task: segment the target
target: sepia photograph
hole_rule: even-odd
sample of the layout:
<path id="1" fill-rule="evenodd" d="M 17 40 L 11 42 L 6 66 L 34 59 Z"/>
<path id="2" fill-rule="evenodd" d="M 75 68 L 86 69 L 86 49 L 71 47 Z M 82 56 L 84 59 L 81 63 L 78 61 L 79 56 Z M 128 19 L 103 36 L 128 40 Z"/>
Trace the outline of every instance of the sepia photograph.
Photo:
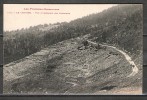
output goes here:
<path id="1" fill-rule="evenodd" d="M 142 94 L 142 77 L 143 69 L 142 65 L 143 61 L 143 4 L 3 4 L 3 21 L 4 25 L 3 48 L 4 55 L 3 56 L 3 94 L 12 94 L 43 95 L 135 95 Z"/>

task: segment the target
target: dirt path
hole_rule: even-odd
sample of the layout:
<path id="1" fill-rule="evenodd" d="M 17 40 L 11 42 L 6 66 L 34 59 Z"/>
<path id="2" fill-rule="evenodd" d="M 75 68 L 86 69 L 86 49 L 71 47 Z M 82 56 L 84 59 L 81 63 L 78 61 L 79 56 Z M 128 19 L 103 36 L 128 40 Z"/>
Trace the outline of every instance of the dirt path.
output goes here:
<path id="1" fill-rule="evenodd" d="M 128 75 L 126 76 L 128 77 L 132 77 L 136 74 L 138 73 L 138 69 L 134 62 L 129 55 L 124 52 L 125 51 L 120 50 L 117 48 L 113 46 L 106 45 L 102 44 L 99 45 L 102 47 L 112 48 L 122 54 L 129 63 L 131 66 L 132 64 L 132 72 Z M 71 88 L 73 88 L 77 86 L 78 84 L 74 82 L 68 82 L 73 85 L 72 86 Z M 98 45 L 97 44 L 97 43 L 91 41 L 87 41 L 91 43 L 90 44 Z M 67 91 L 64 93 L 68 93 L 68 89 Z M 90 73 L 89 70 L 88 72 Z"/>
<path id="2" fill-rule="evenodd" d="M 121 50 L 120 50 L 117 48 L 113 46 L 106 45 L 102 44 L 100 44 L 100 46 L 105 47 L 107 47 L 112 48 L 121 53 L 130 64 L 131 66 L 132 64 L 132 73 L 126 77 L 130 77 L 133 76 L 138 73 L 138 68 L 134 62 L 128 54 Z M 94 44 L 98 44 L 96 43 L 91 41 L 87 41 Z"/>

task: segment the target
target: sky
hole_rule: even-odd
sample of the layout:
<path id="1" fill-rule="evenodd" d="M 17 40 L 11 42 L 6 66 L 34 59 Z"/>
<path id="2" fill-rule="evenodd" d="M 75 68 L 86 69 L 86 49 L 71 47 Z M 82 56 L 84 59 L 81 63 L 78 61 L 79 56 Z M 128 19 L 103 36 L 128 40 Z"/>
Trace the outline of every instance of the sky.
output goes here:
<path id="1" fill-rule="evenodd" d="M 33 26 L 41 24 L 47 24 L 51 23 L 51 24 L 59 22 L 69 22 L 72 20 L 86 16 L 90 14 L 97 13 L 98 13 L 113 6 L 116 6 L 116 4 L 4 4 L 4 31 L 9 31 L 24 28 L 28 28 L 31 26 Z"/>

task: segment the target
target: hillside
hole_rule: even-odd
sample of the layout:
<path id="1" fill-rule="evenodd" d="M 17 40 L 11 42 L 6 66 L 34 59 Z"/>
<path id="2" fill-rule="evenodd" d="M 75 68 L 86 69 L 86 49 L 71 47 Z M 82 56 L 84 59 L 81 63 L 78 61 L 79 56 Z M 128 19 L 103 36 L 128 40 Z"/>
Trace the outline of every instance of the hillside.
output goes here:
<path id="1" fill-rule="evenodd" d="M 4 39 L 4 63 L 5 61 L 4 70 L 4 93 L 8 93 L 37 94 L 61 94 L 118 94 L 141 94 L 142 90 L 142 50 L 143 18 L 143 12 L 142 5 L 138 4 L 127 4 L 121 5 L 122 4 L 113 7 L 96 14 L 92 14 L 72 21 L 68 23 L 65 22 L 52 25 L 37 26 L 37 30 L 33 31 L 30 29 L 26 29 L 30 31 L 23 30 L 26 33 L 18 35 L 14 35 L 13 38 L 5 36 Z M 19 29 L 18 34 L 23 31 Z M 41 35 L 34 35 L 36 34 L 43 34 Z"/>
<path id="2" fill-rule="evenodd" d="M 4 93 L 9 93 L 16 94 L 14 93 L 29 94 L 54 94 L 52 93 L 59 94 L 75 94 L 73 93 L 80 94 L 116 94 L 120 92 L 122 94 L 140 94 L 141 92 L 141 69 L 139 69 L 139 72 L 134 75 L 129 76 L 132 72 L 132 66 L 130 65 L 122 54 L 111 48 L 103 49 L 96 49 L 90 46 L 86 49 L 77 49 L 80 44 L 76 41 L 79 41 L 79 38 L 75 38 L 61 42 L 60 42 L 31 55 L 15 62 L 8 64 L 4 66 Z M 120 90 L 127 89 L 127 91 L 132 91 L 129 93 Z M 85 39 L 82 36 L 80 39 L 81 40 Z"/>
<path id="3" fill-rule="evenodd" d="M 5 34 L 4 39 L 4 64 L 10 63 L 11 62 L 17 60 L 34 53 L 40 51 L 41 49 L 58 42 L 68 39 L 80 36 L 87 34 L 91 34 L 92 38 L 94 38 L 99 42 L 106 42 L 110 44 L 113 44 L 122 48 L 126 50 L 131 53 L 133 52 L 138 54 L 141 52 L 139 51 L 135 51 L 139 48 L 142 49 L 138 46 L 142 43 L 140 40 L 142 37 L 142 15 L 142 6 L 138 4 L 132 4 L 134 5 L 129 4 L 123 5 L 119 4 L 121 5 L 115 6 L 113 7 L 96 14 L 92 14 L 72 21 L 68 23 L 64 22 L 60 23 L 56 23 L 52 25 L 50 24 L 40 25 L 32 27 L 28 29 L 24 29 L 13 31 L 3 33 Z M 136 47 L 132 47 L 132 46 L 137 43 Z M 124 46 L 123 44 L 127 43 L 125 42 L 129 42 Z M 132 37 L 133 35 L 133 38 L 129 38 Z"/>

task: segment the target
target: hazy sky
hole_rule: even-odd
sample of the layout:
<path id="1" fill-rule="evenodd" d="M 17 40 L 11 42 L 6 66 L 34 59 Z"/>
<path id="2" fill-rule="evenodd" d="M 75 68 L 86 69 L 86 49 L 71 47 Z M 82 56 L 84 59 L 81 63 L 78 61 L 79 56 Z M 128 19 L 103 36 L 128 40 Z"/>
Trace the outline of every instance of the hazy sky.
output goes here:
<path id="1" fill-rule="evenodd" d="M 64 22 L 64 21 L 68 22 L 77 18 L 79 18 L 85 16 L 89 14 L 100 12 L 113 6 L 116 6 L 113 4 L 114 5 L 110 4 L 4 4 L 4 31 L 9 30 L 14 30 L 24 28 L 28 28 L 28 27 L 40 24 L 45 24 L 60 22 Z"/>

